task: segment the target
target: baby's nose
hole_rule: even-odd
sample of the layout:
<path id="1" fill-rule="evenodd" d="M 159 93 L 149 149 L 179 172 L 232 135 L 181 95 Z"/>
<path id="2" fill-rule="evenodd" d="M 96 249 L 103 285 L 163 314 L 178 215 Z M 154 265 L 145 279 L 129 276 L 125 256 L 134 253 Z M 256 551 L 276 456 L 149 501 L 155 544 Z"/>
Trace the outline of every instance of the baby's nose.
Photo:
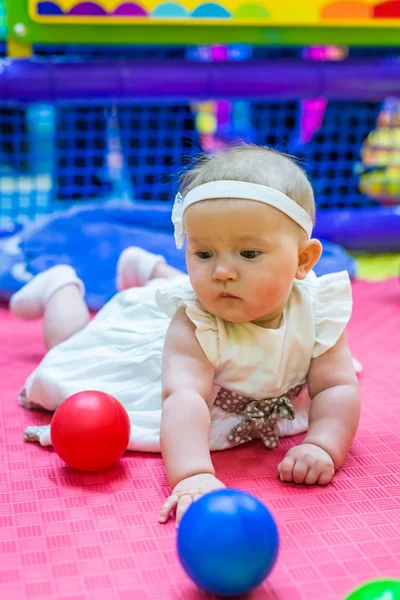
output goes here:
<path id="1" fill-rule="evenodd" d="M 228 263 L 220 263 L 216 265 L 214 270 L 213 279 L 221 281 L 233 280 L 237 280 L 237 272 L 234 266 Z"/>

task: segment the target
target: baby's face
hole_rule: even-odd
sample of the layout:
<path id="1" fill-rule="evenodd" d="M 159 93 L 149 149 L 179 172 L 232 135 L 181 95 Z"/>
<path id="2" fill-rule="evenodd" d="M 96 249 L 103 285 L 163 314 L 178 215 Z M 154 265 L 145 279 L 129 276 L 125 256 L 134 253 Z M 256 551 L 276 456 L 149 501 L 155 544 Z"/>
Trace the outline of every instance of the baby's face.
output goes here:
<path id="1" fill-rule="evenodd" d="M 207 311 L 224 320 L 232 322 L 255 322 L 261 325 L 270 323 L 279 318 L 288 299 L 298 267 L 299 249 L 305 235 L 299 226 L 283 213 L 272 207 L 256 201 L 231 199 L 200 201 L 187 209 L 184 216 L 184 223 L 187 240 L 186 260 L 191 283 L 200 302 Z"/>

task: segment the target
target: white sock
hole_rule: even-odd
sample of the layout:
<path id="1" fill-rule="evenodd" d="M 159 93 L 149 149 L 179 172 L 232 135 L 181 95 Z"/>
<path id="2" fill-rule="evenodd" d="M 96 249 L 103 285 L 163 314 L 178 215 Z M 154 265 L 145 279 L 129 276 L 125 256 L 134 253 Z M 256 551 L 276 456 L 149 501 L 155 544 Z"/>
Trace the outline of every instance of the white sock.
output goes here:
<path id="1" fill-rule="evenodd" d="M 131 246 L 125 249 L 121 254 L 118 261 L 117 268 L 116 284 L 118 291 L 121 291 L 133 287 L 143 286 L 150 280 L 155 268 L 158 264 L 167 262 L 161 255 L 156 255 L 148 252 L 138 247 Z"/>
<path id="2" fill-rule="evenodd" d="M 22 288 L 11 297 L 9 306 L 12 313 L 21 319 L 30 320 L 41 318 L 43 316 L 46 304 L 52 294 L 64 286 L 72 283 L 78 285 L 83 297 L 85 290 L 83 282 L 78 278 L 74 269 L 68 265 L 57 265 L 37 275 Z"/>
<path id="3" fill-rule="evenodd" d="M 27 428 L 24 432 L 24 440 L 28 442 L 39 442 L 43 446 L 52 446 L 50 431 L 50 425 L 45 425 L 43 426 L 31 426 Z"/>

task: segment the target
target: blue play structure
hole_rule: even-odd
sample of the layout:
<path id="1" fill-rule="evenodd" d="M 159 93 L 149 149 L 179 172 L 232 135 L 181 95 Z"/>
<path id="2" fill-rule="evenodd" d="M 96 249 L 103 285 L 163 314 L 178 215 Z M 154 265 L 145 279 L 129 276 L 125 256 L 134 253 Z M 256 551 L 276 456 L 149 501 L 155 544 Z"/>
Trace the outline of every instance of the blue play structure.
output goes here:
<path id="1" fill-rule="evenodd" d="M 128 245 L 137 245 L 164 255 L 176 267 L 184 269 L 184 256 L 174 248 L 170 218 L 171 204 L 177 188 L 179 174 L 204 148 L 204 133 L 198 125 L 199 98 L 193 99 L 181 83 L 179 98 L 174 97 L 175 88 L 160 98 L 119 97 L 114 94 L 98 97 L 82 92 L 72 101 L 54 92 L 51 99 L 38 89 L 36 98 L 26 96 L 22 85 L 33 63 L 4 61 L 5 92 L 0 100 L 0 297 L 6 298 L 33 275 L 54 264 L 66 262 L 74 266 L 87 285 L 89 306 L 97 310 L 114 292 L 115 265 L 120 252 Z M 318 207 L 316 235 L 324 240 L 324 254 L 316 269 L 318 273 L 347 269 L 353 278 L 356 274 L 355 262 L 343 248 L 392 250 L 393 242 L 400 239 L 400 215 L 397 210 L 383 208 L 374 200 L 360 192 L 357 166 L 363 141 L 374 128 L 384 97 L 354 98 L 344 90 L 344 99 L 328 99 L 308 137 L 302 131 L 307 115 L 307 93 L 301 99 L 282 97 L 272 89 L 270 98 L 228 99 L 231 117 L 215 135 L 228 141 L 240 138 L 297 155 L 312 179 Z M 48 65 L 52 83 L 65 76 L 63 65 L 68 66 L 68 77 L 74 78 L 74 65 L 116 69 L 123 63 L 124 69 L 151 68 L 162 77 L 168 67 L 185 69 L 188 63 L 198 64 L 204 56 L 193 47 L 71 48 L 35 47 L 35 62 Z M 283 49 L 253 48 L 235 47 L 230 54 L 242 70 L 254 60 L 263 61 L 263 69 L 276 69 L 284 58 L 301 60 L 303 49 L 297 48 Z M 395 52 L 391 49 L 366 50 L 363 55 L 387 58 Z M 9 81 L 22 81 L 15 93 Z M 298 69 L 282 61 L 282 69 Z M 95 276 L 98 268 L 102 270 L 101 277 Z"/>

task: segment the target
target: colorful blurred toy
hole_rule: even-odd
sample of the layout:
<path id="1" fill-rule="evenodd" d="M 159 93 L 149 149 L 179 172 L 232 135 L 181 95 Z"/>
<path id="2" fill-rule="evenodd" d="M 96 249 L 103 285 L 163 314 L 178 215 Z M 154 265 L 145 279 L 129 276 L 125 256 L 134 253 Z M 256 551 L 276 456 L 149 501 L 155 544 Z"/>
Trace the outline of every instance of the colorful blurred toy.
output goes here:
<path id="1" fill-rule="evenodd" d="M 191 108 L 195 115 L 195 125 L 199 134 L 201 146 L 204 151 L 210 153 L 221 151 L 232 143 L 244 141 L 249 142 L 255 142 L 255 136 L 251 120 L 250 102 L 243 100 L 232 101 L 218 99 L 192 103 Z M 238 44 L 228 45 L 217 44 L 209 46 L 200 46 L 190 50 L 187 56 L 190 60 L 203 62 L 240 61 L 251 58 L 252 50 L 250 46 Z"/>
<path id="2" fill-rule="evenodd" d="M 119 460 L 127 448 L 130 434 L 130 422 L 127 412 L 120 402 L 110 395 L 99 391 L 83 391 L 70 396 L 59 406 L 54 415 L 51 424 L 51 438 L 54 449 L 61 459 L 73 468 L 84 471 L 99 471 L 109 467 Z"/>
<path id="3" fill-rule="evenodd" d="M 400 580 L 383 579 L 367 583 L 354 591 L 344 600 L 400 600 Z"/>
<path id="4" fill-rule="evenodd" d="M 356 166 L 360 176 L 360 190 L 366 194 L 378 200 L 382 205 L 395 205 L 400 203 L 400 99 L 394 98 L 387 98 L 384 103 L 377 119 L 377 126 L 367 137 L 362 147 L 361 154 L 362 163 Z"/>

